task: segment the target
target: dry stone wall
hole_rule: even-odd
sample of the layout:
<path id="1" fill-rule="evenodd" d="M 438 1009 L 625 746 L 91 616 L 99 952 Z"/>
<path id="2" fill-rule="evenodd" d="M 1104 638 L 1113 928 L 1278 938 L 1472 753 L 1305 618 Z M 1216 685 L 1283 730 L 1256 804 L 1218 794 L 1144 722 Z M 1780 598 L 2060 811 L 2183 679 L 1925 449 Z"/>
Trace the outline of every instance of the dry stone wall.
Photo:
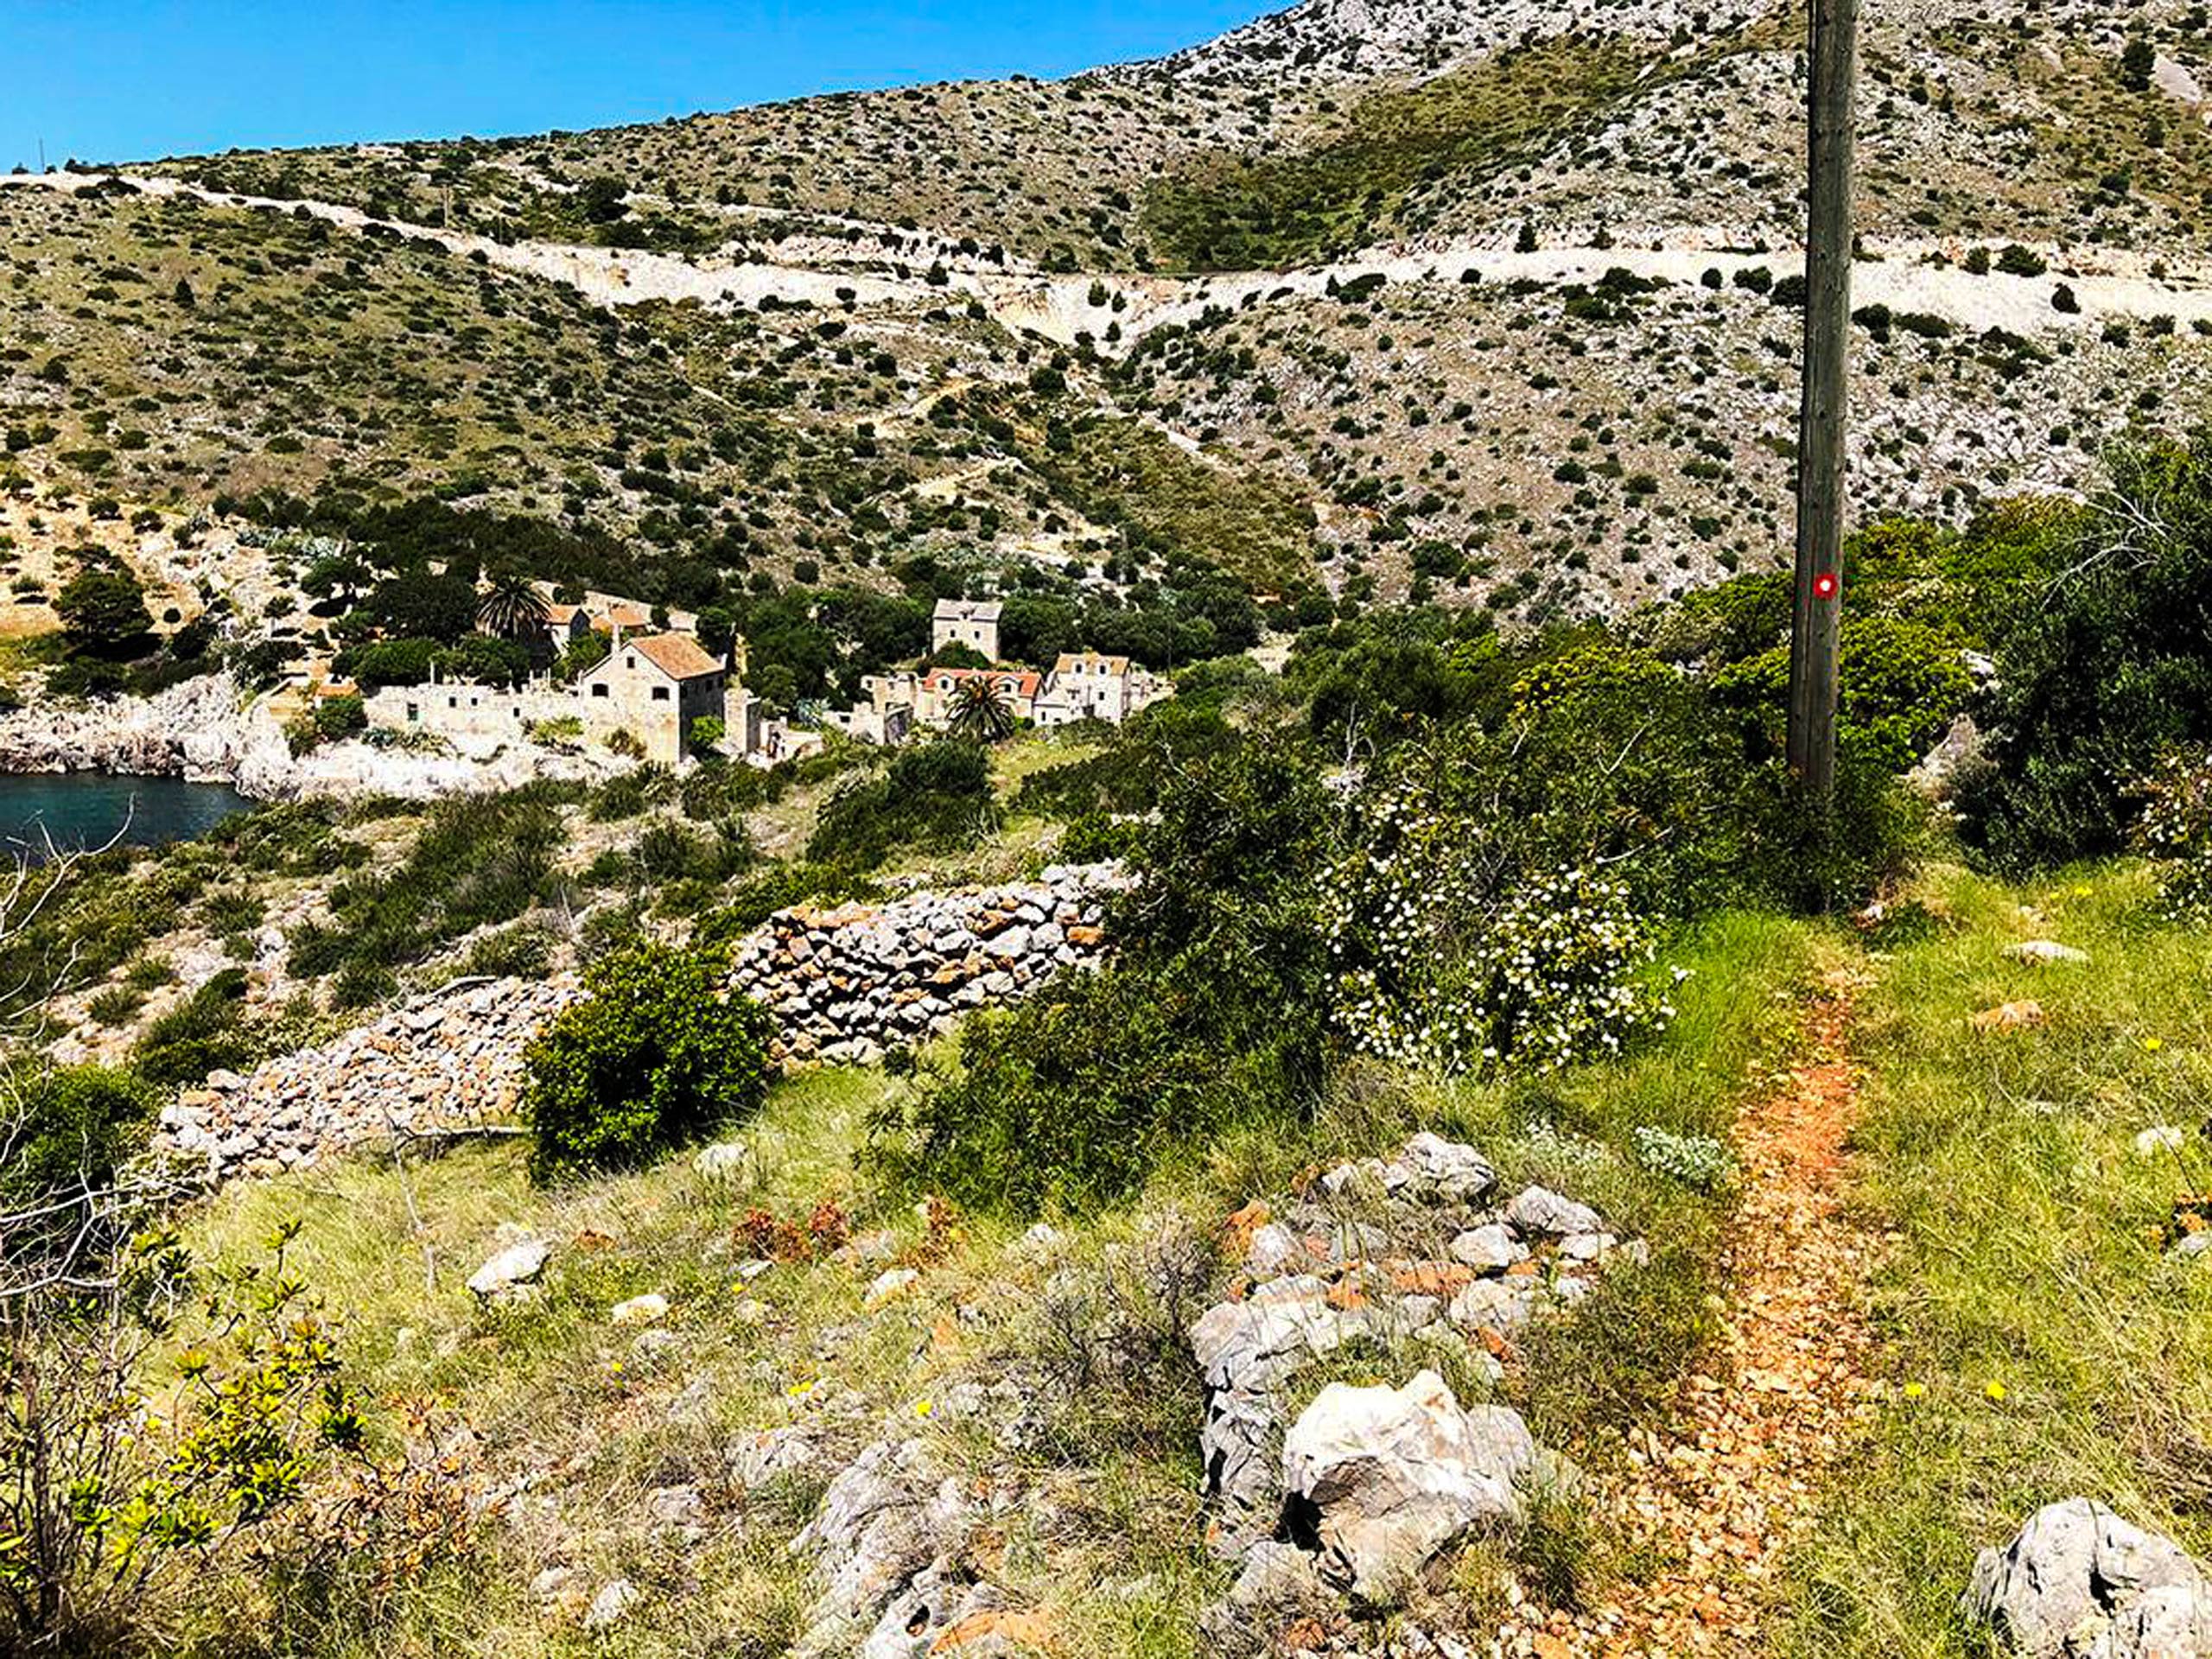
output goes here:
<path id="1" fill-rule="evenodd" d="M 734 967 L 734 986 L 768 1007 L 776 1018 L 787 1064 L 867 1062 L 892 1046 L 939 1033 L 971 1009 L 1019 1001 L 1064 969 L 1094 963 L 1103 948 L 1104 901 L 1128 880 L 1116 863 L 1048 867 L 1039 881 L 964 892 L 925 893 L 881 906 L 850 905 L 832 909 L 802 906 L 779 914 L 741 948 Z"/>
<path id="2" fill-rule="evenodd" d="M 922 893 L 887 904 L 781 912 L 738 948 L 731 988 L 768 1006 L 776 1018 L 779 1056 L 787 1066 L 872 1061 L 889 1047 L 941 1031 L 970 1009 L 1018 1001 L 1058 972 L 1094 962 L 1103 948 L 1103 902 L 1125 880 L 1116 864 L 1048 868 L 1039 881 L 961 892 Z M 266 1174 L 311 1164 L 329 1153 L 393 1135 L 514 1122 L 524 1080 L 524 1050 L 543 1023 L 579 994 L 574 974 L 539 981 L 507 978 L 461 982 L 391 1012 L 324 1045 L 269 1060 L 245 1076 L 218 1071 L 163 1111 L 157 1142 L 213 1185 L 240 1174 Z"/>
<path id="3" fill-rule="evenodd" d="M 266 1174 L 314 1163 L 323 1154 L 405 1130 L 419 1132 L 512 1119 L 523 1082 L 523 1051 L 541 1024 L 577 994 L 575 976 L 563 974 L 542 982 L 505 978 L 463 983 L 395 1010 L 325 1045 L 268 1060 L 246 1076 L 218 1071 L 163 1111 L 158 1141 L 163 1147 L 203 1166 L 210 1185 L 238 1174 Z"/>

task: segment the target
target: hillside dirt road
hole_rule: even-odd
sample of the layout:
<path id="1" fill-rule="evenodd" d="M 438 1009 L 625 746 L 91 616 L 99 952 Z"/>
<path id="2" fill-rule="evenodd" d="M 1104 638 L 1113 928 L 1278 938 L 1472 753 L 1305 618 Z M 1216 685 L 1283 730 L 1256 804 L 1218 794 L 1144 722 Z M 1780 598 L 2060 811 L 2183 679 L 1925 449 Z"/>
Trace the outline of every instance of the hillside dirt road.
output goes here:
<path id="1" fill-rule="evenodd" d="M 1007 327 L 1069 344 L 1088 333 L 1105 353 L 1125 353 L 1154 329 L 1192 321 L 1209 310 L 1321 295 L 1338 285 L 1378 275 L 1395 282 L 1457 283 L 1470 268 L 1489 282 L 1592 283 L 1616 267 L 1646 279 L 1692 287 L 1714 270 L 1726 280 L 1757 269 L 1780 279 L 1802 272 L 1802 251 L 1732 249 L 1719 232 L 1674 232 L 1655 245 L 1555 246 L 1520 252 L 1497 238 L 1460 240 L 1426 247 L 1379 248 L 1345 262 L 1287 271 L 1247 271 L 1192 277 L 1083 273 L 1062 276 L 949 269 L 944 286 L 828 266 L 810 266 L 759 260 L 718 265 L 664 254 L 543 242 L 503 243 L 467 233 L 381 219 L 346 205 L 238 195 L 181 181 L 132 175 L 127 182 L 151 196 L 191 195 L 213 206 L 304 212 L 355 232 L 373 221 L 519 273 L 568 284 L 598 305 L 620 306 L 659 301 L 752 306 L 766 299 L 825 306 L 941 304 L 948 290 L 972 296 Z M 1934 316 L 1973 329 L 2101 328 L 2110 320 L 2171 317 L 2180 328 L 2212 321 L 2212 272 L 2152 274 L 2147 256 L 2100 252 L 2107 264 L 2073 270 L 2058 249 L 2038 249 L 2052 270 L 2039 276 L 1971 273 L 1955 262 L 1967 245 L 1955 240 L 1872 245 L 1853 270 L 1853 302 Z M 108 181 L 107 174 L 52 173 L 0 177 L 0 186 L 84 191 Z M 1100 284 L 1123 308 L 1102 310 L 1090 296 Z M 2071 291 L 2075 309 L 2062 312 L 2055 302 L 2062 283 Z M 1103 340 L 1104 318 L 1120 321 L 1121 340 Z"/>

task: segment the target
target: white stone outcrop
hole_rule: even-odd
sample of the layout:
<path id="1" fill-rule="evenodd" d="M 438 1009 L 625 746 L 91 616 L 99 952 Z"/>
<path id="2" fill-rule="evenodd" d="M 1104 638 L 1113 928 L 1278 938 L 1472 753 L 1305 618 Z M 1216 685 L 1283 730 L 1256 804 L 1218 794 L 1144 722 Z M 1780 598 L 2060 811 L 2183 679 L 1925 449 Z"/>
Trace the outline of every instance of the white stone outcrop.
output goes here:
<path id="1" fill-rule="evenodd" d="M 1422 1131 L 1389 1155 L 1344 1163 L 1318 1176 L 1307 1198 L 1287 1200 L 1280 1212 L 1261 1201 L 1239 1212 L 1244 1281 L 1191 1323 L 1187 1337 L 1206 1392 L 1200 1443 L 1205 1494 L 1214 1507 L 1207 1537 L 1215 1552 L 1241 1563 L 1294 1522 L 1300 1500 L 1285 1486 L 1285 1426 L 1298 1373 L 1351 1342 L 1422 1344 L 1497 1377 L 1514 1338 L 1542 1313 L 1580 1300 L 1613 1259 L 1643 1262 L 1643 1243 L 1619 1239 L 1594 1210 L 1541 1186 L 1527 1186 L 1497 1208 L 1478 1208 L 1502 1197 L 1495 1168 L 1472 1147 Z"/>
<path id="2" fill-rule="evenodd" d="M 184 682 L 150 698 L 120 696 L 79 702 L 42 698 L 0 717 L 0 772 L 32 773 L 93 770 L 130 775 L 175 776 L 192 781 L 233 783 L 251 795 L 243 780 L 268 779 L 290 766 L 289 750 L 279 726 L 264 705 L 251 704 L 227 672 Z"/>
<path id="3" fill-rule="evenodd" d="M 1400 1389 L 1332 1383 L 1323 1389 L 1287 1432 L 1282 1457 L 1292 1539 L 1318 1551 L 1320 1576 L 1363 1598 L 1379 1599 L 1399 1588 L 1439 1551 L 1478 1525 L 1516 1522 L 1522 1511 L 1517 1485 L 1537 1465 L 1537 1447 L 1519 1414 L 1505 1406 L 1463 1408 L 1442 1377 L 1423 1370 Z"/>
<path id="4" fill-rule="evenodd" d="M 552 1254 L 548 1242 L 531 1236 L 516 1239 L 481 1264 L 467 1282 L 469 1291 L 486 1305 L 499 1306 L 516 1300 L 539 1279 Z"/>
<path id="5" fill-rule="evenodd" d="M 119 696 L 79 702 L 42 699 L 0 717 L 0 772 L 42 773 L 84 771 L 228 784 L 247 797 L 262 800 L 305 798 L 429 800 L 449 795 L 507 791 L 541 778 L 597 779 L 626 764 L 606 753 L 563 753 L 518 741 L 473 753 L 436 753 L 374 745 L 359 739 L 323 745 L 296 756 L 266 699 L 251 698 L 226 671 L 188 681 L 149 698 Z"/>
<path id="6" fill-rule="evenodd" d="M 809 1628 L 794 1649 L 805 1659 L 853 1653 L 871 1644 L 888 1608 L 913 1592 L 926 1574 L 944 1578 L 972 1521 L 971 1510 L 957 1481 L 943 1471 L 919 1440 L 883 1440 L 870 1446 L 830 1484 L 817 1516 L 792 1541 L 792 1552 L 817 1556 L 826 1586 L 809 1614 Z"/>
<path id="7" fill-rule="evenodd" d="M 2090 1499 L 2075 1497 L 2039 1510 L 2005 1548 L 1984 1549 L 1976 1560 L 1961 1608 L 1971 1619 L 1987 1627 L 2020 1659 L 2199 1659 L 2212 1653 L 2212 1589 L 2202 1567 L 2173 1541 L 2137 1528 Z"/>

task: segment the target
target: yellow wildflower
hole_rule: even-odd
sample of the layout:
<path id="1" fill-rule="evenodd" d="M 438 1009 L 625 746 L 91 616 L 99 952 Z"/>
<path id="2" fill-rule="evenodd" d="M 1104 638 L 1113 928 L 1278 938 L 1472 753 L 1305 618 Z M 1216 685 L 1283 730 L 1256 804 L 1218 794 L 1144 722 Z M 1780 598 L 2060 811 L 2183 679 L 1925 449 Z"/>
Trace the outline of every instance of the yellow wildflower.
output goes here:
<path id="1" fill-rule="evenodd" d="M 914 1410 L 917 1416 L 925 1418 L 931 1414 L 932 1408 L 932 1403 L 927 1397 L 915 1401 Z"/>
<path id="2" fill-rule="evenodd" d="M 1908 1399 L 1918 1399 L 1924 1395 L 1925 1389 L 1923 1384 L 1916 1381 L 1905 1382 L 1903 1389 L 1904 1396 Z"/>
<path id="3" fill-rule="evenodd" d="M 2145 1052 L 2154 1053 L 2159 1052 L 2163 1046 L 2163 1040 L 2155 1035 L 2143 1039 L 2143 1046 Z"/>
<path id="4" fill-rule="evenodd" d="M 1987 1398 L 1993 1402 L 2001 1402 L 2006 1398 L 2006 1389 L 2001 1382 L 1993 1380 L 1986 1385 L 1985 1393 Z"/>

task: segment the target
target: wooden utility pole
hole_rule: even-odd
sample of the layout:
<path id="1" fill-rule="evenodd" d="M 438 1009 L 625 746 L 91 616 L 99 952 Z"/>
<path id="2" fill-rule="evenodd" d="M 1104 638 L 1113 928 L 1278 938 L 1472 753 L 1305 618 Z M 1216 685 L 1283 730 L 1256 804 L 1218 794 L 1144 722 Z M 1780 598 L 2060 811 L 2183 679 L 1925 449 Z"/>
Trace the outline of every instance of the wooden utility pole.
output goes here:
<path id="1" fill-rule="evenodd" d="M 1840 572 L 1846 488 L 1857 27 L 1859 0 L 1809 0 L 1808 150 L 1809 169 L 1803 383 L 1799 442 L 1799 494 L 1789 709 L 1788 763 L 1808 795 L 1823 800 L 1832 792 L 1840 679 Z"/>

